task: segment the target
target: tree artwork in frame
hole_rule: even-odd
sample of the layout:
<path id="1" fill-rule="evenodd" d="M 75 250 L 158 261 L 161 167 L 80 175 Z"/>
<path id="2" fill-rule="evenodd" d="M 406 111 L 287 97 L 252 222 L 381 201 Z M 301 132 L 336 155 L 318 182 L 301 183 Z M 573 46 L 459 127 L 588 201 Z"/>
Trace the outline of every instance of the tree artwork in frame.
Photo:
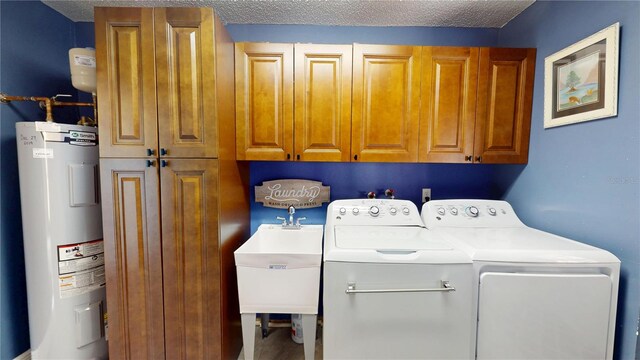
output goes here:
<path id="1" fill-rule="evenodd" d="M 616 23 L 560 51 L 545 58 L 544 119 L 544 127 L 548 128 L 609 117 L 617 116 L 618 59 L 619 43 L 619 23 Z"/>

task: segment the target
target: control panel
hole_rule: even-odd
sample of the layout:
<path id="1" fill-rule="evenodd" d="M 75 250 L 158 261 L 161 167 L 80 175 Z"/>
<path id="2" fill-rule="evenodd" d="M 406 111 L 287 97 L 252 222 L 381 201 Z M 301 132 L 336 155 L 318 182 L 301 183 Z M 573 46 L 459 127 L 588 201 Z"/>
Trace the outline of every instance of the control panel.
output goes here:
<path id="1" fill-rule="evenodd" d="M 427 228 L 440 227 L 508 227 L 523 226 L 510 204 L 505 201 L 493 200 L 433 200 L 423 205 L 422 210 L 422 218 Z"/>
<path id="2" fill-rule="evenodd" d="M 336 225 L 409 225 L 424 226 L 416 205 L 412 202 L 407 200 L 385 199 L 353 199 L 351 200 L 336 200 L 329 205 L 327 213 L 327 227 L 331 224 Z"/>

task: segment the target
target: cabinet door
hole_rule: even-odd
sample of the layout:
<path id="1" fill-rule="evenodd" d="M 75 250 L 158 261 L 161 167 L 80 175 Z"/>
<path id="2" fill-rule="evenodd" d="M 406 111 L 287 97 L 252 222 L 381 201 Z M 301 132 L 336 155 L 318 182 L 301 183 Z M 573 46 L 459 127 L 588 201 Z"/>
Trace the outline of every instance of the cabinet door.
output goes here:
<path id="1" fill-rule="evenodd" d="M 236 104 L 237 160 L 292 160 L 293 148 L 293 44 L 257 43 L 236 43 Z"/>
<path id="2" fill-rule="evenodd" d="M 111 359 L 164 359 L 164 352 L 162 265 L 159 216 L 159 195 L 158 170 L 155 166 L 147 167 L 145 159 L 101 159 L 101 169 L 102 209 L 105 252 L 105 263 L 109 320 L 109 355 Z"/>
<path id="3" fill-rule="evenodd" d="M 95 23 L 98 107 L 100 146 L 100 157 L 140 157 L 147 156 L 147 150 L 157 150 L 156 88 L 153 23 L 153 8 L 95 8 Z"/>
<path id="4" fill-rule="evenodd" d="M 474 151 L 475 155 L 474 161 L 486 163 L 527 163 L 528 155 L 531 115 L 536 49 L 523 49 L 481 48 L 480 52 L 478 86 L 478 95 Z"/>
<path id="5" fill-rule="evenodd" d="M 478 48 L 454 47 L 423 47 L 422 60 L 422 81 L 421 90 L 422 98 L 420 126 L 419 162 L 443 162 L 454 163 L 471 162 L 473 153 L 474 131 L 476 107 L 476 102 L 478 58 Z"/>
<path id="6" fill-rule="evenodd" d="M 352 45 L 323 45 L 295 44 L 295 129 L 294 133 L 295 155 L 295 160 L 312 161 L 343 161 L 348 162 L 350 158 L 351 110 L 351 89 Z"/>
<path id="7" fill-rule="evenodd" d="M 220 280 L 218 230 L 218 169 L 217 160 L 170 159 L 161 169 L 162 226 L 166 348 L 167 359 L 216 359 L 220 357 L 222 336 L 220 326 Z"/>
<path id="8" fill-rule="evenodd" d="M 418 159 L 418 145 L 421 47 L 406 46 L 372 45 L 355 44 L 354 48 L 353 65 L 352 150 L 353 159 L 359 161 L 414 162 Z"/>
<path id="9" fill-rule="evenodd" d="M 215 72 L 214 25 L 213 10 L 209 8 L 156 8 L 155 13 L 155 41 L 159 136 L 160 155 L 170 157 L 216 157 L 217 153 Z"/>

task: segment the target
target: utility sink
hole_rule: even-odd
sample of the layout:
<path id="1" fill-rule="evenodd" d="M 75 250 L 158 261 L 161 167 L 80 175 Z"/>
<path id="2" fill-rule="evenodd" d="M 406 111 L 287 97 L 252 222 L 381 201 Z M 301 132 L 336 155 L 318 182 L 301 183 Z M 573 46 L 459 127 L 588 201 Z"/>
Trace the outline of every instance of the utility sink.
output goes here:
<path id="1" fill-rule="evenodd" d="M 279 225 L 263 224 L 258 229 L 255 234 L 234 253 L 238 278 L 240 313 L 252 312 L 316 314 L 319 297 L 320 268 L 322 256 L 323 225 L 304 225 L 297 229 L 288 229 Z"/>
<path id="2" fill-rule="evenodd" d="M 253 359 L 254 336 L 256 313 L 269 313 L 302 314 L 302 324 L 306 359 L 313 359 L 313 350 L 315 342 L 315 329 L 319 297 L 320 270 L 322 254 L 323 225 L 303 225 L 297 228 L 286 228 L 281 225 L 263 224 L 241 247 L 234 252 L 237 273 L 240 309 L 242 316 L 242 322 L 245 359 Z"/>

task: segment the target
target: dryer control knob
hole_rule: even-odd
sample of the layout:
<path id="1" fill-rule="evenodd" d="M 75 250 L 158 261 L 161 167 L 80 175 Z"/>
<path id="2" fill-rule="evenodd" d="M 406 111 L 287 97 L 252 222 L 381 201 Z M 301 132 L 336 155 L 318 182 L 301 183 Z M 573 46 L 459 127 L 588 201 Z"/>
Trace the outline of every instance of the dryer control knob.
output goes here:
<path id="1" fill-rule="evenodd" d="M 359 213 L 359 209 L 356 207 L 354 207 L 352 211 L 352 212 L 354 215 L 358 215 Z"/>
<path id="2" fill-rule="evenodd" d="M 444 208 L 441 207 L 437 209 L 437 213 L 440 215 L 442 215 L 442 216 L 446 214 L 446 212 Z"/>
<path id="3" fill-rule="evenodd" d="M 450 211 L 451 214 L 455 216 L 456 215 L 458 214 L 458 209 L 456 208 L 451 208 Z"/>
<path id="4" fill-rule="evenodd" d="M 341 207 L 339 210 L 339 212 L 341 215 L 345 215 L 346 213 L 346 209 L 345 207 Z"/>
<path id="5" fill-rule="evenodd" d="M 497 213 L 495 208 L 490 207 L 489 209 L 488 207 L 488 213 L 493 216 L 496 216 Z"/>
<path id="6" fill-rule="evenodd" d="M 369 214 L 374 217 L 376 217 L 378 216 L 380 211 L 378 207 L 376 206 L 371 206 L 369 210 Z"/>
<path id="7" fill-rule="evenodd" d="M 403 207 L 402 212 L 405 215 L 409 215 L 410 213 L 410 212 L 409 208 L 405 207 Z"/>
<path id="8" fill-rule="evenodd" d="M 397 209 L 395 207 L 391 207 L 389 210 L 389 213 L 392 215 L 396 215 L 397 213 Z"/>
<path id="9" fill-rule="evenodd" d="M 473 217 L 477 217 L 479 214 L 479 210 L 474 206 L 470 206 L 465 209 L 465 212 L 468 216 Z"/>

